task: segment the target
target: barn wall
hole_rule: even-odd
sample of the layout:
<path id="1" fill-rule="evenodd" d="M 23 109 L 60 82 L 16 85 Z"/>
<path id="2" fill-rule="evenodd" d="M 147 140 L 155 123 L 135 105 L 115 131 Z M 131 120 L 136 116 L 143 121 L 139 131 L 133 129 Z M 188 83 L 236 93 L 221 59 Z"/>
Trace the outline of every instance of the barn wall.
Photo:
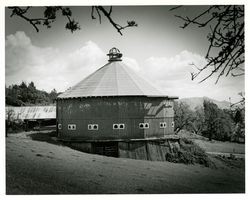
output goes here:
<path id="1" fill-rule="evenodd" d="M 62 129 L 58 131 L 59 137 L 69 139 L 95 139 L 93 140 L 102 139 L 125 139 L 151 137 L 162 137 L 165 135 L 174 133 L 172 125 L 174 114 L 172 101 L 161 98 L 133 97 L 97 97 L 95 98 L 84 98 L 60 100 L 57 101 L 57 119 L 59 124 L 62 124 Z M 113 123 L 121 123 L 125 124 L 125 129 L 117 130 L 113 130 Z M 139 129 L 139 124 L 145 122 L 150 123 L 149 129 Z M 98 130 L 88 130 L 88 124 L 99 124 Z M 167 127 L 164 129 L 160 129 L 159 126 L 160 122 L 167 122 Z M 76 124 L 76 130 L 68 130 L 68 124 Z"/>
<path id="2" fill-rule="evenodd" d="M 170 139 L 158 140 L 145 140 L 129 142 L 122 141 L 120 142 L 71 142 L 66 144 L 72 148 L 73 148 L 84 152 L 116 157 L 125 158 L 137 159 L 141 160 L 160 161 L 166 161 L 166 154 L 172 152 L 174 148 L 180 149 L 179 138 L 168 138 Z"/>

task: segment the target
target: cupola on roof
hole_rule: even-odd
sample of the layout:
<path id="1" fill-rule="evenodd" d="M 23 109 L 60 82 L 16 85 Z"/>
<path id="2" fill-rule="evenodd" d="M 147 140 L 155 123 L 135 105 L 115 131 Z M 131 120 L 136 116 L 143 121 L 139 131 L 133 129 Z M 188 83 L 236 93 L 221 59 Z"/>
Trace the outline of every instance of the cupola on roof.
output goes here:
<path id="1" fill-rule="evenodd" d="M 74 86 L 57 97 L 60 99 L 72 98 L 87 97 L 110 96 L 147 96 L 164 97 L 168 97 L 165 95 L 155 86 L 151 83 L 122 62 L 122 55 L 117 48 L 112 48 L 107 55 L 109 56 L 109 62 L 105 65 L 94 72 Z"/>
<path id="2" fill-rule="evenodd" d="M 109 62 L 116 61 L 122 61 L 121 56 L 122 58 L 122 55 L 119 50 L 120 49 L 118 49 L 114 47 L 111 49 L 110 48 L 109 54 L 107 54 L 109 57 L 109 61 L 108 59 Z"/>

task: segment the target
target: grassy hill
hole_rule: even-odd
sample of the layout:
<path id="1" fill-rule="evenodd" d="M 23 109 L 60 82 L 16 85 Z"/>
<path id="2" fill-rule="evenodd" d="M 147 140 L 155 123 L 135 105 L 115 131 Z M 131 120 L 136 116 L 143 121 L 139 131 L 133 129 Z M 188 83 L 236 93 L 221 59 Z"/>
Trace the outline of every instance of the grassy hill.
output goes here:
<path id="1" fill-rule="evenodd" d="M 9 194 L 114 194 L 170 194 L 174 193 L 178 194 L 183 193 L 245 193 L 245 173 L 244 168 L 233 167 L 225 165 L 221 162 L 217 168 L 210 168 L 197 165 L 189 165 L 166 162 L 150 161 L 106 157 L 98 155 L 83 153 L 61 145 L 48 143 L 44 141 L 34 141 L 29 136 L 30 133 L 22 133 L 18 134 L 13 134 L 6 138 L 6 193 Z"/>

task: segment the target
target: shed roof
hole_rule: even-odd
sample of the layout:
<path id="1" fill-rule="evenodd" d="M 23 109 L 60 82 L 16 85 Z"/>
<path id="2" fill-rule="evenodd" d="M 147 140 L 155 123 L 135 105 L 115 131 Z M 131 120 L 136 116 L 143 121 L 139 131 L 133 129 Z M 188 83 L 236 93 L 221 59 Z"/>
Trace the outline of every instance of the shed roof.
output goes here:
<path id="1" fill-rule="evenodd" d="M 168 97 L 163 92 L 152 83 L 147 80 L 133 70 L 129 67 L 124 64 L 121 60 L 121 54 L 119 54 L 119 59 L 113 56 L 106 65 L 100 68 L 77 84 L 57 97 L 60 99 L 72 98 L 85 97 L 112 96 L 145 96 L 164 97 Z"/>
<path id="2" fill-rule="evenodd" d="M 17 107 L 7 106 L 6 109 L 6 120 L 9 116 L 12 120 L 21 120 L 42 119 L 55 119 L 56 117 L 56 106 L 29 106 Z"/>

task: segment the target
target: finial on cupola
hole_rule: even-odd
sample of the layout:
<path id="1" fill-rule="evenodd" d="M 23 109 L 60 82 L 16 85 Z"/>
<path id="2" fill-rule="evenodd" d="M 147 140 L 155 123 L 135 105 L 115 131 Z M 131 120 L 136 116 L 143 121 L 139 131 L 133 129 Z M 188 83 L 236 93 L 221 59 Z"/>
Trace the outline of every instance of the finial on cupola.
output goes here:
<path id="1" fill-rule="evenodd" d="M 122 53 L 120 53 L 119 49 L 118 49 L 114 47 L 111 49 L 110 50 L 108 54 L 107 54 L 109 57 L 109 61 L 108 59 L 109 62 L 116 61 L 122 61 L 121 56 L 122 58 Z"/>

